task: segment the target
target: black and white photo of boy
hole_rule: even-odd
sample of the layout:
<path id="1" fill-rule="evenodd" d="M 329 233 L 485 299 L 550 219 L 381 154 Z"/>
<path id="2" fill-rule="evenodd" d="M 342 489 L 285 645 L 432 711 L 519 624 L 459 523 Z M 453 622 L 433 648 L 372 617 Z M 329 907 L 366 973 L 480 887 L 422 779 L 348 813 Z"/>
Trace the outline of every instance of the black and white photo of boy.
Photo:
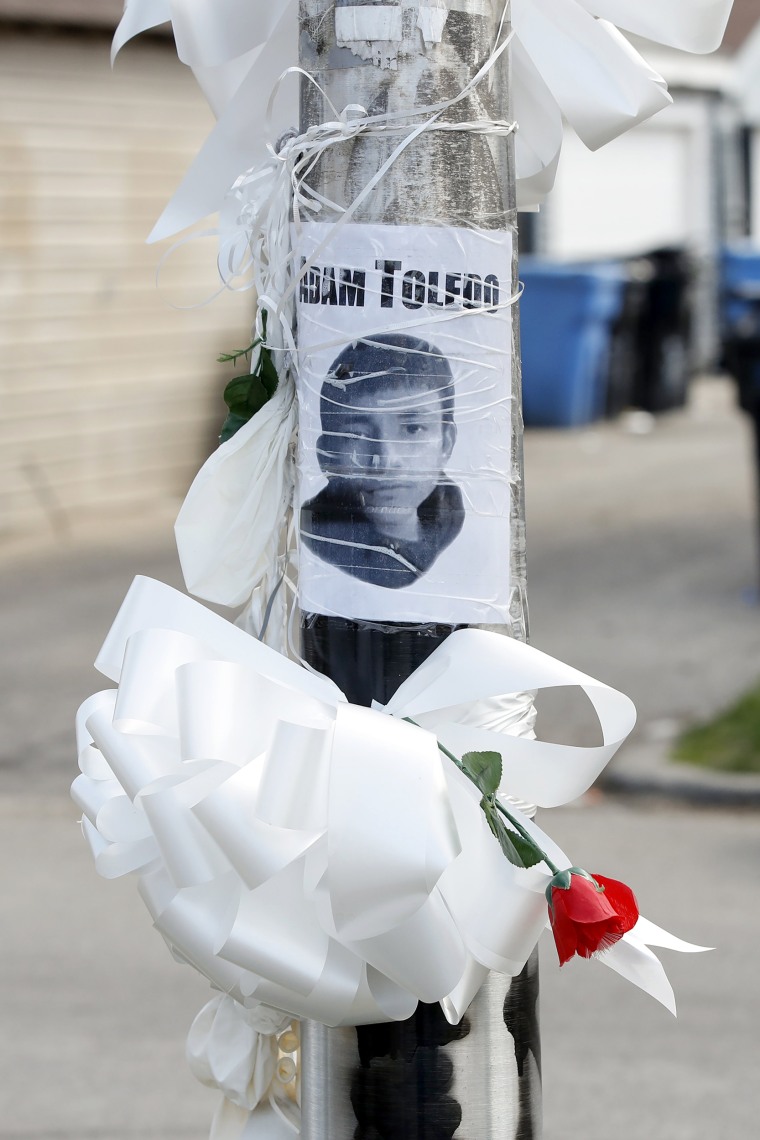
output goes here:
<path id="1" fill-rule="evenodd" d="M 428 571 L 442 552 L 459 536 L 465 518 L 461 489 L 444 471 L 456 442 L 454 381 L 449 363 L 437 348 L 424 340 L 398 332 L 364 336 L 345 347 L 332 363 L 320 390 L 321 433 L 317 441 L 317 459 L 327 485 L 300 508 L 301 541 L 321 560 L 361 581 L 392 589 L 408 587 Z"/>

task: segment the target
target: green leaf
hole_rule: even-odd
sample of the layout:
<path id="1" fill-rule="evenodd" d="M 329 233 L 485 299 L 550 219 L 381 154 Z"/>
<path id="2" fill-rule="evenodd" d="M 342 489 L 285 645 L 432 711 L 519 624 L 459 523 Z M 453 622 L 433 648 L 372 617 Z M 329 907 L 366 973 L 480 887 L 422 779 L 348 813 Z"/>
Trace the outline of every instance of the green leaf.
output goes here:
<path id="1" fill-rule="evenodd" d="M 224 390 L 223 397 L 225 402 L 232 413 L 245 417 L 248 411 L 248 398 L 251 375 L 245 375 L 234 379 L 227 384 Z"/>
<path id="2" fill-rule="evenodd" d="M 256 371 L 260 377 L 260 381 L 269 399 L 273 396 L 277 388 L 279 380 L 278 374 L 272 358 L 271 351 L 263 345 L 260 350 L 259 361 L 258 360 Z"/>
<path id="3" fill-rule="evenodd" d="M 502 822 L 502 827 L 507 834 L 512 848 L 516 851 L 521 861 L 520 865 L 525 868 L 529 868 L 543 861 L 543 857 L 542 853 L 535 844 L 521 836 L 511 831 Z"/>
<path id="4" fill-rule="evenodd" d="M 494 806 L 493 800 L 489 798 L 483 797 L 480 802 L 480 806 L 483 811 L 492 834 L 498 839 L 499 835 L 498 825 L 500 821 Z"/>
<path id="5" fill-rule="evenodd" d="M 224 399 L 232 413 L 242 417 L 246 420 L 251 418 L 271 397 L 256 374 L 249 374 L 233 379 L 226 387 L 224 393 Z"/>
<path id="6" fill-rule="evenodd" d="M 255 349 L 260 342 L 260 338 L 256 338 L 248 348 L 232 350 L 232 352 L 219 354 L 217 358 L 217 363 L 236 363 L 242 357 L 248 357 L 251 352 Z"/>
<path id="7" fill-rule="evenodd" d="M 498 841 L 505 857 L 515 866 L 525 869 L 533 866 L 542 861 L 543 857 L 542 853 L 536 845 L 508 828 L 501 817 L 497 812 L 493 797 L 489 795 L 482 798 L 480 805 L 485 815 L 489 828 Z"/>
<path id="8" fill-rule="evenodd" d="M 220 443 L 224 443 L 235 435 L 238 430 L 251 418 L 247 416 L 243 417 L 230 412 L 223 424 L 219 437 Z"/>
<path id="9" fill-rule="evenodd" d="M 460 758 L 464 771 L 485 796 L 496 792 L 501 781 L 502 771 L 502 758 L 500 753 L 489 751 L 481 752 L 467 752 Z"/>
<path id="10" fill-rule="evenodd" d="M 520 868 L 524 868 L 525 864 L 519 851 L 512 840 L 516 838 L 515 834 L 508 831 L 501 820 L 497 820 L 497 837 L 502 851 L 510 863 Z"/>
<path id="11" fill-rule="evenodd" d="M 221 363 L 236 362 L 242 357 L 247 357 L 258 347 L 256 358 L 247 374 L 234 377 L 224 389 L 224 399 L 229 409 L 229 414 L 224 422 L 220 436 L 220 443 L 226 442 L 271 399 L 278 387 L 279 378 L 271 351 L 265 344 L 267 315 L 264 310 L 261 315 L 262 336 L 255 339 L 248 348 L 221 354 L 217 359 Z"/>

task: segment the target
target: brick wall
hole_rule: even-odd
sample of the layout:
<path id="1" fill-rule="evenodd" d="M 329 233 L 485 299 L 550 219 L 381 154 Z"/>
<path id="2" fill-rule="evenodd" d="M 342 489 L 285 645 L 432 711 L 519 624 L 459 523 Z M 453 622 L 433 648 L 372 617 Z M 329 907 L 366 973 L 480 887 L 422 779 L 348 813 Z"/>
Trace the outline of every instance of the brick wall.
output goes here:
<path id="1" fill-rule="evenodd" d="M 170 41 L 150 40 L 128 46 L 111 73 L 107 37 L 6 30 L 0 42 L 0 535 L 28 534 L 116 510 L 141 511 L 183 495 L 197 467 L 212 447 L 224 410 L 220 394 L 228 374 L 214 360 L 219 351 L 247 343 L 252 297 L 228 294 L 205 306 L 181 312 L 171 305 L 195 304 L 216 288 L 213 241 L 189 242 L 169 258 L 156 289 L 156 271 L 162 247 L 146 246 L 144 240 L 211 125 L 211 115 L 188 70 L 177 62 Z"/>

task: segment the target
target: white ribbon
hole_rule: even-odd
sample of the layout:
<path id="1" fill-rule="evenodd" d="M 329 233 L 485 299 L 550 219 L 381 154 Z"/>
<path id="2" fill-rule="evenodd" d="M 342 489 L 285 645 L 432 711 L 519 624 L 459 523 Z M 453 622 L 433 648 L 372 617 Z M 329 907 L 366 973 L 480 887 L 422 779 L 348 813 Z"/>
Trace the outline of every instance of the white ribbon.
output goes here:
<path id="1" fill-rule="evenodd" d="M 630 730 L 636 714 L 628 697 L 510 638 L 471 629 L 456 632 L 404 683 L 385 711 L 348 705 L 333 683 L 298 666 L 183 595 L 157 582 L 138 577 L 129 592 L 96 664 L 119 688 L 92 696 L 79 711 L 77 725 L 81 773 L 72 788 L 99 873 L 108 878 L 138 871 L 140 892 L 158 929 L 180 961 L 188 962 L 243 1006 L 263 1003 L 294 1016 L 343 1025 L 407 1018 L 419 1001 L 440 1001 L 448 1019 L 458 1022 L 490 968 L 513 976 L 521 970 L 546 923 L 547 868 L 517 869 L 507 862 L 485 823 L 476 787 L 439 751 L 433 731 L 453 748 L 497 749 L 504 757 L 503 793 L 551 806 L 582 795 Z M 584 689 L 599 715 L 604 743 L 594 748 L 572 748 L 465 726 L 469 703 L 530 689 L 570 684 Z M 690 948 L 643 921 L 602 959 L 673 1009 L 672 990 L 648 944 Z M 556 865 L 567 868 L 572 862 L 531 820 L 519 818 Z"/>
<path id="2" fill-rule="evenodd" d="M 719 47 L 733 0 L 594 0 L 512 0 L 511 21 L 516 34 L 513 57 L 513 113 L 520 125 L 516 150 L 519 205 L 528 206 L 540 200 L 551 189 L 562 140 L 563 114 L 586 144 L 596 149 L 669 104 L 665 83 L 619 33 L 617 28 L 682 50 L 705 53 Z M 268 141 L 262 112 L 280 74 L 297 61 L 297 6 L 295 0 L 274 4 L 256 0 L 127 0 L 124 16 L 114 38 L 113 55 L 136 34 L 171 19 L 180 59 L 191 67 L 219 120 L 153 231 L 150 240 L 164 238 L 218 209 L 226 191 L 243 171 L 264 160 Z M 279 100 L 273 119 L 275 136 L 297 121 L 296 86 L 293 82 Z"/>
<path id="3" fill-rule="evenodd" d="M 263 594 L 268 596 L 274 586 L 282 524 L 291 501 L 293 473 L 289 450 L 295 426 L 294 386 L 291 374 L 284 369 L 275 396 L 227 441 L 214 451 L 195 477 L 175 522 L 175 535 L 185 582 L 190 593 L 227 606 L 240 606 L 248 600 L 254 587 L 261 584 Z"/>
<path id="4" fill-rule="evenodd" d="M 210 1000 L 195 1017 L 187 1038 L 186 1055 L 192 1072 L 201 1083 L 222 1093 L 222 1098 L 213 1118 L 209 1140 L 240 1140 L 248 1134 L 246 1126 L 255 1110 L 255 1136 L 260 1140 L 290 1140 L 299 1130 L 298 1108 L 287 1095 L 279 1075 L 281 1067 L 277 1035 L 291 1022 L 289 1016 L 260 1005 L 246 1008 L 225 994 Z"/>

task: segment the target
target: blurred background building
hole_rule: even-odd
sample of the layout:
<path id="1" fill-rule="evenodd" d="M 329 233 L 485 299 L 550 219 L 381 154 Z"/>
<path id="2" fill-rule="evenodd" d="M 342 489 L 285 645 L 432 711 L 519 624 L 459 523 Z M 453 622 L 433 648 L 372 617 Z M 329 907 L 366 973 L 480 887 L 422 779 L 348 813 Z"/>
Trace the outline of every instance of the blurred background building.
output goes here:
<path id="1" fill-rule="evenodd" d="M 674 105 L 597 152 L 589 152 L 571 131 L 567 130 L 555 189 L 538 215 L 525 220 L 522 248 L 557 260 L 632 259 L 657 251 L 672 251 L 665 271 L 678 271 L 675 254 L 685 254 L 689 263 L 691 320 L 687 347 L 691 369 L 711 369 L 720 359 L 720 251 L 727 244 L 749 236 L 760 243 L 760 8 L 755 0 L 736 0 L 721 50 L 709 56 L 696 56 L 634 39 L 635 46 L 667 81 Z"/>
<path id="2" fill-rule="evenodd" d="M 212 116 L 188 69 L 179 63 L 169 35 L 140 37 L 109 67 L 109 42 L 123 7 L 120 0 L 0 0 L 0 533 L 3 537 L 66 531 L 120 510 L 135 512 L 182 496 L 224 419 L 220 392 L 229 373 L 214 361 L 220 351 L 249 344 L 251 295 L 225 296 L 211 304 L 203 304 L 217 289 L 212 239 L 189 242 L 168 256 L 156 282 L 159 260 L 166 247 L 145 246 L 145 239 L 211 127 Z"/>
<path id="3" fill-rule="evenodd" d="M 168 33 L 142 37 L 128 46 L 111 72 L 108 41 L 121 13 L 122 0 L 0 0 L 0 534 L 6 537 L 60 533 L 118 511 L 134 512 L 178 502 L 214 441 L 224 411 L 220 394 L 229 373 L 214 361 L 220 351 L 248 344 L 251 296 L 227 294 L 208 304 L 216 289 L 213 238 L 185 241 L 176 248 L 145 246 L 145 239 L 211 126 L 211 115 L 188 70 L 178 62 Z M 525 282 L 534 283 L 523 304 L 527 406 L 535 389 L 533 422 L 570 426 L 634 405 L 656 410 L 684 401 L 687 376 L 716 366 L 721 359 L 720 254 L 727 242 L 760 237 L 760 30 L 757 0 L 737 0 L 723 50 L 705 59 L 643 45 L 644 53 L 669 82 L 674 106 L 594 155 L 568 133 L 555 191 L 539 215 L 524 215 Z M 570 275 L 570 292 L 578 297 L 576 273 L 587 274 L 594 267 L 588 303 L 611 336 L 583 340 L 574 335 L 585 319 L 534 284 L 538 277 Z M 545 365 L 574 407 L 557 413 L 557 392 L 541 390 L 528 323 L 535 318 L 554 352 Z M 596 377 L 579 403 L 560 365 L 575 354 L 584 377 Z M 546 334 L 549 316 L 564 313 L 573 343 Z M 673 310 L 663 324 L 657 287 Z M 657 343 L 658 361 L 643 357 L 645 342 Z M 660 391 L 641 394 L 652 374 Z"/>

